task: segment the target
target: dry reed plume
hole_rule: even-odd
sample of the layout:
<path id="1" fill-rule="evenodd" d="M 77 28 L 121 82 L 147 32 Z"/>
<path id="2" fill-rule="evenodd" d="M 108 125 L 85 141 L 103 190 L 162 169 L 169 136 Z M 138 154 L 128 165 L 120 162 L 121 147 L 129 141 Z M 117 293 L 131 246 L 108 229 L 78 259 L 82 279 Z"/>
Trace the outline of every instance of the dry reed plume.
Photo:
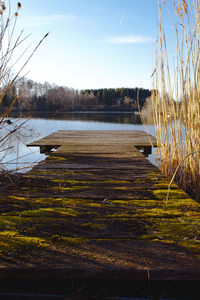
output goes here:
<path id="1" fill-rule="evenodd" d="M 164 10 L 170 9 L 167 5 L 159 0 L 159 28 L 156 53 L 156 65 L 153 77 L 153 82 L 154 90 L 152 99 L 154 114 L 154 120 L 158 145 L 157 157 L 159 167 L 166 176 L 172 177 L 175 172 L 175 181 L 186 191 L 192 194 L 198 201 L 200 197 L 200 99 L 200 59 L 199 55 L 200 49 L 200 4 L 199 0 L 181 1 L 173 0 L 173 15 L 170 15 L 171 19 L 171 26 L 169 36 L 165 33 L 170 30 L 164 22 Z"/>

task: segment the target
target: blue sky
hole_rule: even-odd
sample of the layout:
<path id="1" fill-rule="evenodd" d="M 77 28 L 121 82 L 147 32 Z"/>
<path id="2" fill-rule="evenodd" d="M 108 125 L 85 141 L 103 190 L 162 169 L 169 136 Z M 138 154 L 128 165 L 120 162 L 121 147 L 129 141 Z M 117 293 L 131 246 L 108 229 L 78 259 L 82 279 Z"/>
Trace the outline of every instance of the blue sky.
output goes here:
<path id="1" fill-rule="evenodd" d="M 50 35 L 45 41 L 30 62 L 24 73 L 28 72 L 27 77 L 39 82 L 48 82 L 79 89 L 96 88 L 137 87 L 151 88 L 151 74 L 153 70 L 155 43 L 157 31 L 157 0 L 58 0 L 54 1 L 50 0 L 21 0 L 22 8 L 19 15 L 17 29 L 18 30 L 24 29 L 24 34 L 31 34 L 26 43 L 34 47 L 44 34 L 50 31 Z M 12 7 L 14 10 L 17 1 L 11 0 Z"/>

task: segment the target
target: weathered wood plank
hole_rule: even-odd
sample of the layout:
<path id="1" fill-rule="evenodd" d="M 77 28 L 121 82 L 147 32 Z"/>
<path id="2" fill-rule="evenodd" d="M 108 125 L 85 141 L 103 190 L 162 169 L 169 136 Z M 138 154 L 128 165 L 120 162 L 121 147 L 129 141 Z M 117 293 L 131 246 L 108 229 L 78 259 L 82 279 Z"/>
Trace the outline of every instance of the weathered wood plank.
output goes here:
<path id="1" fill-rule="evenodd" d="M 73 146 L 76 142 L 85 144 L 85 137 L 87 137 L 87 143 L 100 144 L 108 144 L 117 143 L 121 144 L 126 143 L 134 145 L 143 146 L 152 146 L 150 145 L 157 146 L 155 137 L 151 136 L 144 132 L 140 131 L 77 131 L 71 130 L 66 131 L 64 130 L 60 130 L 55 133 L 53 133 L 46 137 L 34 142 L 29 144 L 28 146 L 54 145 L 67 145 L 71 143 Z"/>
<path id="2" fill-rule="evenodd" d="M 33 274 L 38 278 L 46 277 L 57 278 L 62 277 L 69 278 L 146 279 L 149 271 L 152 280 L 185 279 L 200 279 L 200 229 L 199 225 L 200 217 L 200 205 L 173 184 L 168 205 L 166 205 L 166 197 L 169 181 L 136 148 L 140 146 L 149 147 L 151 144 L 146 133 L 139 131 L 67 131 L 61 130 L 29 145 L 32 146 L 60 146 L 57 150 L 21 178 L 17 185 L 11 184 L 7 190 L 0 194 L 1 223 L 0 240 L 0 277 L 4 278 L 8 276 L 21 277 Z M 150 136 L 152 143 L 156 145 L 156 139 Z"/>

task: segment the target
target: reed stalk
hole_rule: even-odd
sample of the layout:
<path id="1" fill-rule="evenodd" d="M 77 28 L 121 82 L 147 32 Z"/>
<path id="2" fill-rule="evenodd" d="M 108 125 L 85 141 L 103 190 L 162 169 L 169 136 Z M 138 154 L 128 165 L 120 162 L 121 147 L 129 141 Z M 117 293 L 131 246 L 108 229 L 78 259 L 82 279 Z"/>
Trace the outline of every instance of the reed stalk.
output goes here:
<path id="1" fill-rule="evenodd" d="M 30 36 L 24 36 L 23 31 L 18 32 L 17 27 L 17 22 L 21 6 L 21 2 L 16 2 L 16 6 L 14 12 L 12 9 L 9 0 L 5 1 L 0 1 L 0 107 L 6 94 L 19 77 L 22 76 L 22 72 L 30 60 L 44 40 L 48 35 L 48 33 L 43 37 L 29 53 L 27 52 L 28 48 L 26 47 L 22 47 L 21 54 L 19 51 L 19 46 L 23 46 L 26 39 Z M 13 128 L 11 125 L 9 130 L 8 128 L 10 123 L 12 126 L 12 122 L 7 119 L 13 107 L 20 96 L 17 92 L 17 95 L 4 111 L 0 113 L 0 125 L 1 135 L 0 142 L 0 171 L 5 170 L 5 167 L 1 160 L 6 157 L 6 150 L 10 148 L 9 145 L 8 140 L 13 138 L 13 136 L 17 130 L 20 130 L 23 125 L 18 126 Z M 3 171 L 0 175 L 0 183 L 2 182 Z M 8 145 L 6 149 L 7 143 Z"/>
<path id="2" fill-rule="evenodd" d="M 166 2 L 158 0 L 159 12 L 159 26 L 156 53 L 156 64 L 153 76 L 153 87 L 152 102 L 154 121 L 158 146 L 157 155 L 158 166 L 167 177 L 174 177 L 175 181 L 187 192 L 193 196 L 196 200 L 200 200 L 200 98 L 200 17 L 200 0 L 173 0 L 172 14 L 170 14 L 171 23 L 170 34 L 166 34 L 167 30 L 169 32 L 168 25 L 164 21 L 163 15 L 167 8 Z M 169 51 L 170 48 L 175 51 Z"/>

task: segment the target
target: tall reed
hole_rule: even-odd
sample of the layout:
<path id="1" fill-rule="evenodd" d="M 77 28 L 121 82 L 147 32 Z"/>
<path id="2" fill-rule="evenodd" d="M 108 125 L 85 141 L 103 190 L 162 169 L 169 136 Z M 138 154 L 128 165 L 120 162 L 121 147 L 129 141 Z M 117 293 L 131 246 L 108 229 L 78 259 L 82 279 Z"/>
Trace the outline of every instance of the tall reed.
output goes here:
<path id="1" fill-rule="evenodd" d="M 198 200 L 200 199 L 200 55 L 200 4 L 199 0 L 173 0 L 173 5 L 168 22 L 171 20 L 171 26 L 169 31 L 168 26 L 164 21 L 164 12 L 168 9 L 170 10 L 165 1 L 158 0 L 159 10 L 159 26 L 156 51 L 156 65 L 152 76 L 154 91 L 152 97 L 152 103 L 154 115 L 154 122 L 156 130 L 156 135 L 158 143 L 157 158 L 159 167 L 166 176 L 172 177 L 176 170 L 175 180 L 184 190 L 188 192 Z"/>

